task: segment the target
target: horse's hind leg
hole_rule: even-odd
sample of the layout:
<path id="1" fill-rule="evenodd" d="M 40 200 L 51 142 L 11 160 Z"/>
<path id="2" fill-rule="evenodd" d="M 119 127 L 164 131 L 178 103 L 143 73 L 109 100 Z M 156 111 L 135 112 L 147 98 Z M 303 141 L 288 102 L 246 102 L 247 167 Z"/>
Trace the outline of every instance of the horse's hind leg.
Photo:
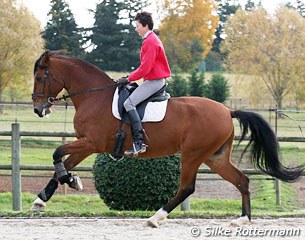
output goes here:
<path id="1" fill-rule="evenodd" d="M 184 155 L 182 156 L 181 165 L 180 186 L 174 198 L 155 213 L 152 217 L 148 219 L 147 224 L 152 227 L 158 227 L 158 222 L 166 218 L 168 214 L 182 202 L 190 195 L 195 191 L 195 184 L 197 172 L 199 167 L 201 163 L 200 158 L 197 158 L 200 160 L 196 161 L 191 160 L 195 158 L 188 158 Z M 187 158 L 187 161 L 183 161 L 186 160 Z"/>
<path id="2" fill-rule="evenodd" d="M 232 221 L 232 225 L 241 225 L 249 223 L 251 219 L 250 193 L 249 188 L 249 181 L 248 177 L 243 174 L 240 170 L 233 166 L 230 160 L 231 158 L 232 141 L 229 141 L 223 145 L 222 149 L 215 154 L 209 159 L 205 162 L 211 169 L 217 173 L 224 179 L 228 181 L 234 185 L 240 192 L 242 197 L 242 213 L 240 218 L 236 220 Z"/>

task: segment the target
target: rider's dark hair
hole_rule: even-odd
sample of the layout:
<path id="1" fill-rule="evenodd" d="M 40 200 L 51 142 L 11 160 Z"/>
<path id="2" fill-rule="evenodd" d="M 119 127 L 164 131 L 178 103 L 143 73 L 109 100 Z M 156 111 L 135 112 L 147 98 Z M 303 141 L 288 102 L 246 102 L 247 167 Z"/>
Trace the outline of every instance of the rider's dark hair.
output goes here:
<path id="1" fill-rule="evenodd" d="M 140 22 L 144 27 L 147 25 L 148 25 L 149 29 L 152 30 L 154 25 L 153 20 L 151 14 L 152 13 L 144 12 L 146 11 L 139 13 L 138 12 L 135 18 L 135 20 Z"/>

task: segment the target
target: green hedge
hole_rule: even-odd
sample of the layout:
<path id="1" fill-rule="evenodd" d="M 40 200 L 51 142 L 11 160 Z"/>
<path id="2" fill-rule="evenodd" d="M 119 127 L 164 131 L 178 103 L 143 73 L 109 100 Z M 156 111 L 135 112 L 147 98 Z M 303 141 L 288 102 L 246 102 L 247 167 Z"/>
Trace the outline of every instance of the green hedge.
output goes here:
<path id="1" fill-rule="evenodd" d="M 145 159 L 129 158 L 125 157 L 122 161 L 113 161 L 108 154 L 99 154 L 96 158 L 93 168 L 93 171 L 95 186 L 101 198 L 110 209 L 121 210 L 157 210 L 169 201 L 176 193 L 178 189 L 180 180 L 180 158 L 176 156 L 172 156 L 154 159 Z"/>

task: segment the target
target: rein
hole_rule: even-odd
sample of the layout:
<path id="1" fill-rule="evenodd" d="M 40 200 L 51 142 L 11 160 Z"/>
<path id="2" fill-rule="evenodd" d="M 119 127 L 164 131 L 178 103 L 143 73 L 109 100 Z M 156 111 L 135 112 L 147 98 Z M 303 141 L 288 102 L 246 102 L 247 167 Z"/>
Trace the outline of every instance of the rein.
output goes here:
<path id="1" fill-rule="evenodd" d="M 80 91 L 81 92 L 74 93 L 67 95 L 63 95 L 62 97 L 56 98 L 50 97 L 48 98 L 48 102 L 51 101 L 52 103 L 52 104 L 58 101 L 62 101 L 61 100 L 67 101 L 65 100 L 73 97 L 76 96 L 90 92 L 99 91 L 104 90 L 104 89 L 112 87 L 117 85 L 117 83 L 113 83 L 115 84 L 106 85 L 106 86 L 92 88 Z"/>

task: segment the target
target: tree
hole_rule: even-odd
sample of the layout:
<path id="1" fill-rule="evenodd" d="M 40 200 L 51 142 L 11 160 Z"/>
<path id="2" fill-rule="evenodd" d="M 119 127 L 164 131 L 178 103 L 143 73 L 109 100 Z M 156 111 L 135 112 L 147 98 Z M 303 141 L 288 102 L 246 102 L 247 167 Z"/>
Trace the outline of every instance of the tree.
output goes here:
<path id="1" fill-rule="evenodd" d="M 41 54 L 43 46 L 43 41 L 40 35 L 41 30 L 39 21 L 33 17 L 23 5 L 18 5 L 15 0 L 0 0 L 1 4 L 0 13 L 0 72 L 0 103 L 3 99 L 3 92 L 6 90 L 12 93 L 10 99 L 17 100 L 17 96 L 22 98 L 22 93 L 30 94 L 30 84 L 29 80 L 31 80 L 33 75 L 33 64 L 38 56 Z M 18 89 L 18 94 L 11 91 L 8 89 Z M 0 108 L 0 114 L 2 111 Z"/>
<path id="2" fill-rule="evenodd" d="M 223 75 L 219 74 L 214 74 L 213 73 L 212 78 L 207 87 L 207 92 L 206 96 L 211 99 L 212 99 L 221 103 L 223 103 L 228 99 L 229 95 L 229 85 L 227 80 L 225 79 Z"/>
<path id="3" fill-rule="evenodd" d="M 284 5 L 288 8 L 294 9 L 298 11 L 302 16 L 303 17 L 305 17 L 305 3 L 301 0 L 297 0 L 295 5 L 290 2 L 288 2 Z"/>
<path id="4" fill-rule="evenodd" d="M 118 71 L 127 70 L 128 66 L 128 59 L 125 57 L 128 51 L 124 46 L 125 35 L 124 32 L 125 27 L 120 21 L 120 13 L 124 8 L 124 4 L 115 0 L 104 0 L 97 5 L 95 13 L 95 21 L 94 25 L 92 29 L 92 34 L 89 38 L 94 46 L 93 51 L 88 55 L 88 60 L 104 70 L 111 70 Z"/>
<path id="5" fill-rule="evenodd" d="M 190 50 L 191 56 L 191 60 L 192 66 L 194 68 L 198 67 L 196 66 L 202 59 L 202 54 L 204 50 L 204 49 L 200 40 L 196 38 L 191 41 Z"/>
<path id="6" fill-rule="evenodd" d="M 218 17 L 215 13 L 217 7 L 214 1 L 210 0 L 187 0 L 183 1 L 177 0 L 165 0 L 163 6 L 162 6 L 164 18 L 160 27 L 160 37 L 162 40 L 165 47 L 170 64 L 179 66 L 182 70 L 186 70 L 192 68 L 192 58 L 191 47 L 195 40 L 200 42 L 203 49 L 201 60 L 205 57 L 210 50 L 212 46 L 215 30 L 218 24 Z"/>
<path id="7" fill-rule="evenodd" d="M 182 76 L 181 71 L 178 67 L 174 66 L 172 70 L 173 72 L 171 79 L 168 83 L 167 91 L 169 92 L 172 97 L 175 97 L 186 96 L 188 92 L 188 87 L 187 80 Z"/>
<path id="8" fill-rule="evenodd" d="M 279 108 L 282 108 L 282 103 L 284 96 L 291 92 L 295 91 L 294 87 L 296 79 L 304 79 L 305 67 L 305 60 L 304 47 L 305 37 L 304 33 L 305 25 L 305 21 L 298 12 L 284 7 L 278 9 L 273 17 L 269 16 L 266 10 L 262 8 L 251 12 L 247 12 L 240 10 L 228 21 L 226 28 L 227 37 L 224 42 L 222 50 L 227 53 L 227 63 L 232 71 L 241 72 L 258 76 L 264 82 Z"/>
<path id="9" fill-rule="evenodd" d="M 135 31 L 134 19 L 137 13 L 149 4 L 143 0 L 128 0 L 124 1 L 120 0 L 103 0 L 97 5 L 95 13 L 95 22 L 92 29 L 92 34 L 88 38 L 91 42 L 93 49 L 91 53 L 89 53 L 87 59 L 104 70 L 123 71 L 133 71 L 140 63 L 139 53 L 142 41 L 141 37 Z"/>
<path id="10" fill-rule="evenodd" d="M 204 60 L 205 66 L 206 67 L 206 71 L 215 72 L 224 70 L 223 69 L 223 60 L 224 56 L 219 52 L 211 50 Z"/>
<path id="11" fill-rule="evenodd" d="M 218 26 L 216 30 L 211 50 L 208 54 L 204 60 L 206 64 L 206 70 L 209 71 L 221 71 L 222 69 L 222 63 L 224 58 L 225 58 L 224 54 L 220 52 L 220 46 L 225 37 L 225 33 L 224 31 L 225 27 L 228 17 L 234 15 L 237 10 L 237 9 L 241 7 L 238 3 L 238 5 L 235 4 L 235 0 L 217 0 L 218 4 L 218 8 L 217 13 L 219 17 L 219 21 Z"/>
<path id="12" fill-rule="evenodd" d="M 51 9 L 47 15 L 51 18 L 47 23 L 45 30 L 42 35 L 45 40 L 45 49 L 56 50 L 63 49 L 67 50 L 67 53 L 77 57 L 82 57 L 84 53 L 82 46 L 82 37 L 81 32 L 78 28 L 73 15 L 69 7 L 68 3 L 64 0 L 51 0 Z"/>
<path id="13" fill-rule="evenodd" d="M 128 71 L 132 70 L 140 64 L 139 57 L 139 52 L 142 40 L 134 30 L 134 19 L 136 15 L 143 7 L 147 5 L 143 0 L 139 0 L 133 1 L 129 0 L 125 1 L 111 0 L 104 0 L 97 5 L 95 13 L 95 22 L 92 30 L 92 34 L 89 38 L 94 47 L 92 52 L 88 54 L 88 60 L 95 64 L 104 70 L 123 71 Z"/>
<path id="14" fill-rule="evenodd" d="M 247 0 L 247 2 L 245 6 L 245 10 L 248 11 L 253 11 L 255 8 L 255 4 L 253 0 Z"/>
<path id="15" fill-rule="evenodd" d="M 142 11 L 144 8 L 148 6 L 148 2 L 144 0 L 125 0 L 124 3 L 124 10 L 123 10 L 121 15 L 125 16 L 126 14 L 126 18 L 125 22 L 129 24 L 124 24 L 124 43 L 123 47 L 127 49 L 126 53 L 125 54 L 124 59 L 121 59 L 121 61 L 125 61 L 126 65 L 126 69 L 121 69 L 121 71 L 131 71 L 133 70 L 140 65 L 140 62 L 139 53 L 142 41 L 141 37 L 138 34 L 135 30 L 135 28 L 134 19 L 137 13 Z"/>
<path id="16" fill-rule="evenodd" d="M 297 10 L 302 16 L 303 17 L 305 18 L 305 3 L 301 0 L 297 0 Z"/>
<path id="17" fill-rule="evenodd" d="M 212 51 L 220 53 L 220 45 L 224 38 L 223 36 L 225 33 L 224 31 L 225 27 L 228 17 L 229 17 L 235 14 L 235 13 L 240 7 L 240 5 L 236 5 L 235 2 L 235 0 L 217 0 L 218 4 L 218 10 L 217 12 L 219 16 L 219 23 L 215 33 L 215 38 L 213 42 Z"/>
<path id="18" fill-rule="evenodd" d="M 204 71 L 201 72 L 199 76 L 198 77 L 198 73 L 197 69 L 193 68 L 191 71 L 191 74 L 189 78 L 189 86 L 188 88 L 190 97 L 191 96 L 195 96 L 204 97 L 206 94 L 206 88 L 207 88 L 204 81 Z"/>

